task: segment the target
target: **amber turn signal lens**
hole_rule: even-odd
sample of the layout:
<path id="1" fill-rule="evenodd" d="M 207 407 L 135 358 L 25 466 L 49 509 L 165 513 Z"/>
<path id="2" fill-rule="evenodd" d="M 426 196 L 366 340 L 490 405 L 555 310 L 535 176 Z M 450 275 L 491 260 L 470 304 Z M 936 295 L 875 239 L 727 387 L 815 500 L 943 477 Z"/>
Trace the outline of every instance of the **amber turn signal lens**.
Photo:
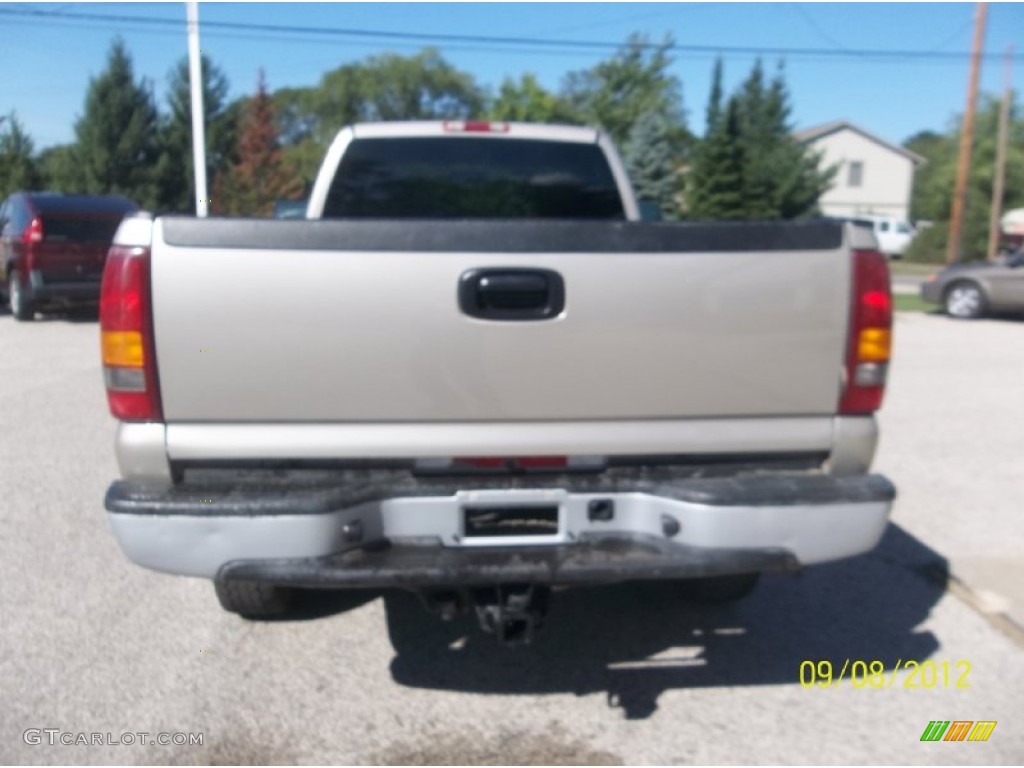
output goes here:
<path id="1" fill-rule="evenodd" d="M 101 336 L 102 342 L 102 353 L 104 365 L 131 367 L 141 367 L 144 363 L 144 351 L 142 335 L 139 331 L 103 331 Z"/>
<path id="2" fill-rule="evenodd" d="M 891 355 L 891 330 L 881 328 L 867 328 L 860 331 L 858 347 L 858 360 L 862 362 L 884 362 L 889 360 Z"/>

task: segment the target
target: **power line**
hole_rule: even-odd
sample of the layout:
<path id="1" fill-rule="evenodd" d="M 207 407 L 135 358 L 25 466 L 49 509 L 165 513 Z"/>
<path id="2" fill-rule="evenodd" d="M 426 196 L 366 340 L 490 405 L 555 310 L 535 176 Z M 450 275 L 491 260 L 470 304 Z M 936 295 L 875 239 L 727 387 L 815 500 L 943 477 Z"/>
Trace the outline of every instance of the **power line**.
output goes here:
<path id="1" fill-rule="evenodd" d="M 622 17 L 610 20 L 601 21 L 552 30 L 548 30 L 550 34 L 565 34 L 598 27 L 629 23 L 636 21 L 675 15 L 682 13 L 686 13 L 689 9 L 682 7 L 677 7 L 672 10 L 666 11 L 651 12 Z"/>
<path id="2" fill-rule="evenodd" d="M 955 40 L 959 38 L 962 34 L 973 26 L 973 19 L 969 16 L 958 29 L 956 32 L 943 39 L 942 41 L 929 49 L 934 51 L 942 49 Z"/>
<path id="3" fill-rule="evenodd" d="M 544 49 L 618 50 L 624 46 L 621 42 L 561 40 L 540 38 L 395 32 L 365 29 L 264 24 L 238 22 L 204 21 L 203 28 L 303 35 L 368 38 L 375 39 L 511 46 L 532 46 Z M 864 59 L 877 58 L 911 60 L 958 61 L 970 58 L 970 53 L 914 50 L 848 49 L 839 50 L 827 48 L 788 48 L 772 46 L 739 46 L 687 45 L 672 43 L 667 46 L 672 51 L 718 55 L 731 54 L 786 56 L 812 56 L 825 59 L 852 58 Z M 30 10 L 0 9 L 0 15 L 31 17 L 42 19 L 69 19 L 109 23 L 144 24 L 182 28 L 184 21 L 137 16 Z M 999 58 L 998 54 L 986 54 L 984 58 Z M 645 47 L 658 48 L 661 44 L 649 43 Z M 1014 57 L 1016 61 L 1024 61 L 1023 54 Z"/>
<path id="4" fill-rule="evenodd" d="M 841 50 L 848 51 L 849 49 L 838 41 L 824 30 L 805 9 L 802 4 L 798 2 L 789 3 L 789 7 L 797 12 L 812 29 L 827 42 Z"/>

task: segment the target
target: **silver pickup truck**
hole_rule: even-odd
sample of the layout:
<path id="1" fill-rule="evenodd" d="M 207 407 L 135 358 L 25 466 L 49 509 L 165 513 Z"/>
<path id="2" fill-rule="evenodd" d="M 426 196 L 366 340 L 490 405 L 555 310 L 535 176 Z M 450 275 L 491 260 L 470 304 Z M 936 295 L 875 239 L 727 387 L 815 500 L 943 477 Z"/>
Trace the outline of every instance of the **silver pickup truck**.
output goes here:
<path id="1" fill-rule="evenodd" d="M 106 262 L 101 303 L 102 358 L 121 474 L 104 499 L 112 529 L 127 557 L 152 570 L 212 579 L 224 608 L 251 617 L 284 612 L 301 589 L 383 589 L 389 613 L 417 598 L 446 618 L 476 613 L 483 628 L 507 642 L 529 640 L 543 619 L 551 589 L 629 580 L 678 580 L 693 597 L 734 600 L 751 591 L 761 571 L 789 570 L 864 553 L 877 545 L 896 493 L 888 479 L 870 473 L 890 349 L 891 307 L 887 266 L 869 229 L 839 222 L 645 223 L 613 144 L 594 129 L 486 123 L 361 124 L 341 131 L 324 160 L 303 221 L 134 216 L 123 222 Z"/>

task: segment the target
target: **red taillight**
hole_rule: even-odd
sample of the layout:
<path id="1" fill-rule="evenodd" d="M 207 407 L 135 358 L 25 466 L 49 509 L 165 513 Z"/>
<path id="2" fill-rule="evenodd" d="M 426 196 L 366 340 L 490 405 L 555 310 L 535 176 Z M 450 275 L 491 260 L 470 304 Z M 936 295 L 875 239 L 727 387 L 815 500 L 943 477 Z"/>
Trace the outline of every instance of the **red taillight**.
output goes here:
<path id="1" fill-rule="evenodd" d="M 42 219 L 37 216 L 31 220 L 31 221 L 22 233 L 22 242 L 25 244 L 39 243 L 43 241 L 45 235 L 43 225 Z"/>
<path id="2" fill-rule="evenodd" d="M 844 387 L 839 406 L 839 414 L 850 415 L 871 414 L 881 406 L 891 351 L 892 303 L 888 263 L 884 255 L 876 251 L 854 251 L 853 256 L 852 285 L 852 303 L 845 371 Z"/>
<path id="3" fill-rule="evenodd" d="M 503 457 L 453 457 L 451 461 L 452 466 L 456 468 L 463 467 L 467 467 L 477 469 L 503 469 L 506 465 L 507 459 Z"/>
<path id="4" fill-rule="evenodd" d="M 445 121 L 443 125 L 444 132 L 490 133 L 507 133 L 509 129 L 508 123 L 498 122 L 476 121 Z"/>
<path id="5" fill-rule="evenodd" d="M 515 460 L 516 464 L 524 469 L 561 469 L 566 468 L 568 464 L 568 460 L 566 456 L 538 456 L 534 457 L 520 457 Z"/>
<path id="6" fill-rule="evenodd" d="M 100 310 L 101 347 L 109 407 L 115 418 L 131 421 L 161 421 L 162 415 L 155 359 L 149 277 L 150 253 L 148 248 L 113 246 L 107 255 L 101 287 Z"/>

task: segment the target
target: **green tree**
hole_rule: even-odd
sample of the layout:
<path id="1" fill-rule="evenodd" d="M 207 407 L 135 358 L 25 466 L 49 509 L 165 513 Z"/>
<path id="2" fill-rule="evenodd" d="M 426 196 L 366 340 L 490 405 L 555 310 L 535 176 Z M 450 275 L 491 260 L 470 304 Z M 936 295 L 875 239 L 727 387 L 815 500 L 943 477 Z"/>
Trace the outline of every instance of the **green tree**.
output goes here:
<path id="1" fill-rule="evenodd" d="M 260 69 L 257 92 L 246 106 L 238 141 L 237 152 L 238 160 L 224 173 L 219 175 L 214 185 L 213 208 L 216 213 L 234 215 L 269 216 L 277 199 L 298 199 L 303 193 L 303 186 L 293 168 L 289 167 L 282 155 L 270 97 L 267 93 L 264 72 Z"/>
<path id="2" fill-rule="evenodd" d="M 154 207 L 157 202 L 156 163 L 159 155 L 158 136 L 158 116 L 149 84 L 135 81 L 131 58 L 119 37 L 112 43 L 105 71 L 90 81 L 85 104 L 85 112 L 75 125 L 76 138 L 75 157 L 81 173 L 82 192 L 126 195 L 145 207 Z"/>
<path id="3" fill-rule="evenodd" d="M 916 171 L 910 213 L 914 219 L 924 219 L 937 223 L 917 236 L 905 255 L 908 260 L 941 261 L 945 259 L 945 234 L 948 230 L 955 184 L 961 120 L 958 116 L 944 134 L 919 133 L 904 143 L 907 148 L 923 156 L 927 162 Z M 983 95 L 978 109 L 970 174 L 968 180 L 962 254 L 968 260 L 985 258 L 987 250 L 989 217 L 994 179 L 1000 100 L 989 95 Z M 1024 207 L 1024 119 L 1020 119 L 1018 106 L 1015 98 L 1011 105 L 1011 117 L 1006 159 L 1003 210 Z"/>
<path id="4" fill-rule="evenodd" d="M 477 116 L 483 111 L 484 95 L 471 76 L 454 68 L 434 49 L 428 48 L 411 57 L 389 54 L 370 57 L 363 61 L 345 65 L 325 74 L 307 102 L 312 109 L 313 118 L 305 121 L 301 129 L 325 146 L 344 125 L 361 121 L 461 119 Z M 292 99 L 302 105 L 304 96 L 294 93 Z"/>
<path id="5" fill-rule="evenodd" d="M 501 85 L 498 95 L 491 105 L 486 116 L 491 120 L 567 124 L 580 124 L 584 119 L 572 107 L 557 96 L 542 87 L 533 73 L 527 73 L 520 76 L 519 82 L 507 77 Z"/>
<path id="6" fill-rule="evenodd" d="M 50 147 L 41 151 L 38 156 L 38 165 L 42 179 L 41 186 L 47 190 L 69 194 L 81 192 L 83 188 L 81 169 L 77 159 L 74 144 L 66 144 Z"/>
<path id="7" fill-rule="evenodd" d="M 713 220 L 748 218 L 744 180 L 744 175 L 747 164 L 737 97 L 730 98 L 723 113 L 720 106 L 721 89 L 713 86 L 712 97 L 708 110 L 708 130 L 695 152 L 695 161 L 688 178 L 688 213 L 689 218 Z M 717 82 L 721 83 L 719 67 Z"/>
<path id="8" fill-rule="evenodd" d="M 756 62 L 747 78 L 730 98 L 724 114 L 722 108 L 722 68 L 720 61 L 715 64 L 705 135 L 696 148 L 687 181 L 687 209 L 691 216 L 710 219 L 723 218 L 790 219 L 815 213 L 820 195 L 828 189 L 836 172 L 835 168 L 821 169 L 821 157 L 792 137 L 790 98 L 781 67 L 771 82 L 766 84 L 760 61 Z"/>
<path id="9" fill-rule="evenodd" d="M 744 178 L 747 217 L 767 219 L 790 219 L 815 213 L 819 197 L 830 187 L 836 172 L 835 168 L 820 169 L 821 158 L 792 137 L 790 97 L 784 79 L 784 71 L 781 64 L 771 83 L 765 86 L 762 63 L 758 60 L 737 95 L 741 130 L 746 158 Z"/>
<path id="10" fill-rule="evenodd" d="M 625 146 L 634 123 L 643 115 L 652 112 L 661 116 L 668 125 L 668 136 L 674 161 L 681 162 L 686 154 L 691 138 L 686 126 L 681 83 L 670 71 L 672 60 L 668 53 L 674 44 L 669 36 L 654 46 L 645 35 L 633 34 L 614 56 L 586 70 L 568 73 L 563 84 L 561 97 L 588 123 L 602 127 L 620 147 Z"/>
<path id="11" fill-rule="evenodd" d="M 286 158 L 295 165 L 307 187 L 311 186 L 320 161 L 339 129 L 349 124 L 365 121 L 464 119 L 482 116 L 485 104 L 485 95 L 472 76 L 453 67 L 434 49 L 428 48 L 413 56 L 385 54 L 342 66 L 325 74 L 317 87 L 283 89 L 274 94 L 273 101 Z"/>
<path id="12" fill-rule="evenodd" d="M 955 162 L 951 162 L 956 156 L 956 135 L 947 135 L 932 131 L 921 131 L 904 142 L 904 147 L 927 160 L 915 170 L 910 214 L 911 220 L 941 221 L 949 217 L 949 204 L 952 198 L 952 190 L 955 183 Z"/>
<path id="13" fill-rule="evenodd" d="M 315 88 L 282 88 L 273 92 L 271 99 L 282 144 L 295 145 L 306 139 L 314 137 L 318 123 L 317 107 L 315 101 Z"/>
<path id="14" fill-rule="evenodd" d="M 656 203 L 665 219 L 678 219 L 679 207 L 677 199 L 679 188 L 677 165 L 673 159 L 668 127 L 665 117 L 655 112 L 646 112 L 634 124 L 629 135 L 624 154 L 624 161 L 638 200 Z"/>
<path id="15" fill-rule="evenodd" d="M 161 210 L 192 214 L 196 209 L 192 135 L 191 92 L 189 63 L 187 58 L 182 58 L 171 71 L 168 77 L 168 92 L 167 101 L 169 112 L 160 129 L 160 147 L 161 155 L 156 168 Z M 226 76 L 208 57 L 202 56 L 203 105 L 208 182 L 211 186 L 216 175 L 224 170 L 231 161 L 237 138 L 237 114 L 228 113 L 227 97 L 229 85 Z"/>
<path id="16" fill-rule="evenodd" d="M 736 209 L 741 203 L 740 199 L 732 200 L 741 184 L 742 165 L 734 166 L 730 159 L 735 152 L 730 153 L 731 147 L 726 136 L 723 109 L 723 66 L 720 57 L 713 67 L 711 90 L 706 110 L 704 137 L 697 143 L 691 155 L 691 163 L 686 174 L 685 207 L 687 215 L 696 218 L 721 218 L 722 203 L 716 198 L 724 192 L 730 199 L 730 206 Z"/>
<path id="17" fill-rule="evenodd" d="M 34 144 L 13 111 L 7 117 L 0 117 L 0 200 L 19 190 L 33 190 L 41 183 L 40 175 L 34 155 Z"/>

